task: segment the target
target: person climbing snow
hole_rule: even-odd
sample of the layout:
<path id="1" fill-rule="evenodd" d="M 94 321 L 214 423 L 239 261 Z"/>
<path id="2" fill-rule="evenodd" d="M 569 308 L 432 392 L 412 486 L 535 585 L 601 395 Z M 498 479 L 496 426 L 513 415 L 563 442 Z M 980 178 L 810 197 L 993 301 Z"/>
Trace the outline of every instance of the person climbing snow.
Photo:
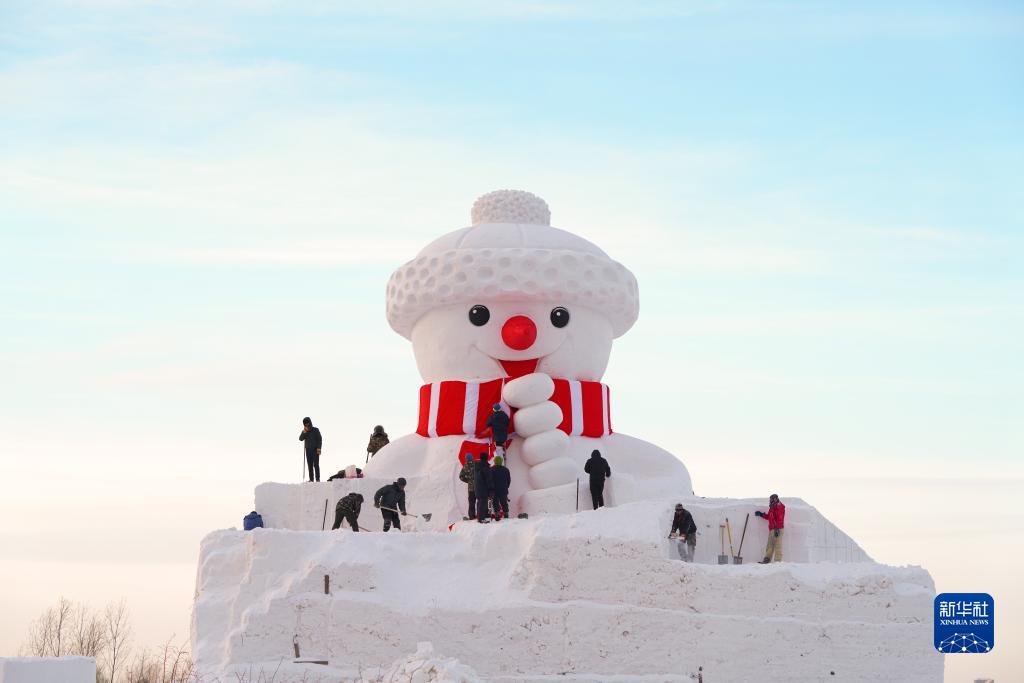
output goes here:
<path id="1" fill-rule="evenodd" d="M 389 438 L 382 425 L 376 425 L 371 434 L 367 447 L 367 463 L 380 449 L 389 444 Z"/>
<path id="2" fill-rule="evenodd" d="M 670 532 L 670 538 L 677 534 L 678 553 L 682 561 L 693 562 L 696 540 L 697 528 L 691 513 L 680 504 L 676 504 Z"/>
<path id="3" fill-rule="evenodd" d="M 343 521 L 348 522 L 352 530 L 357 533 L 360 530 L 358 526 L 358 518 L 364 498 L 360 493 L 350 493 L 338 501 L 336 506 L 335 517 L 332 530 L 339 529 Z"/>
<path id="4" fill-rule="evenodd" d="M 299 440 L 304 442 L 304 447 L 310 482 L 316 481 L 320 482 L 320 469 L 319 462 L 322 446 L 322 436 L 320 430 L 313 425 L 310 417 L 303 417 L 303 429 L 299 436 Z"/>
<path id="5" fill-rule="evenodd" d="M 407 483 L 405 478 L 400 477 L 394 483 L 381 487 L 374 495 L 374 505 L 381 510 L 384 522 L 382 531 L 387 532 L 392 526 L 401 531 L 401 526 L 399 514 L 406 515 L 406 499 L 404 490 Z"/>
<path id="6" fill-rule="evenodd" d="M 511 475 L 509 470 L 504 464 L 504 458 L 501 456 L 495 456 L 494 461 L 494 465 L 491 470 L 493 489 L 492 497 L 494 510 L 496 514 L 496 520 L 507 519 L 509 516 L 509 504 L 508 500 L 509 490 L 511 483 Z"/>
<path id="7" fill-rule="evenodd" d="M 476 518 L 479 523 L 488 523 L 490 518 L 488 507 L 493 491 L 493 473 L 489 464 L 486 453 L 481 453 L 478 460 L 475 464 L 475 483 L 474 487 L 476 496 L 477 508 L 477 513 Z"/>
<path id="8" fill-rule="evenodd" d="M 783 561 L 783 548 L 782 539 L 784 527 L 785 507 L 781 502 L 777 494 L 771 494 L 769 501 L 769 511 L 765 513 L 759 510 L 755 511 L 755 515 L 767 520 L 769 527 L 768 539 L 764 559 L 759 563 L 764 564 Z"/>
<path id="9" fill-rule="evenodd" d="M 598 450 L 593 450 L 589 459 L 585 465 L 584 470 L 589 476 L 589 481 L 593 507 L 594 511 L 605 505 L 603 495 L 606 478 L 611 477 L 611 470 L 607 460 L 603 458 Z"/>
<path id="10" fill-rule="evenodd" d="M 500 403 L 495 403 L 492 408 L 492 412 L 486 420 L 484 434 L 490 433 L 492 443 L 497 447 L 504 448 L 508 441 L 508 428 L 510 423 L 510 419 L 508 414 L 504 412 Z"/>
<path id="11" fill-rule="evenodd" d="M 459 474 L 459 479 L 467 485 L 468 495 L 468 507 L 467 518 L 471 520 L 476 518 L 475 472 L 475 461 L 472 453 L 465 453 L 465 462 Z"/>

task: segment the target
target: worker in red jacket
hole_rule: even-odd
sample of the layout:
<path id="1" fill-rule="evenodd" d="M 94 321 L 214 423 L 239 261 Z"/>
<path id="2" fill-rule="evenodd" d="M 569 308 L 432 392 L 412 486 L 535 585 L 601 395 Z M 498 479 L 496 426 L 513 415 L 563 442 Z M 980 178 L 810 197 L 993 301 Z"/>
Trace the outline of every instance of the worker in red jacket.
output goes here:
<path id="1" fill-rule="evenodd" d="M 755 511 L 755 515 L 768 520 L 769 530 L 768 539 L 764 559 L 759 563 L 766 564 L 772 562 L 781 562 L 783 558 L 782 537 L 784 528 L 785 510 L 785 505 L 781 503 L 777 494 L 772 494 L 769 499 L 769 511 L 765 513 L 759 510 Z"/>

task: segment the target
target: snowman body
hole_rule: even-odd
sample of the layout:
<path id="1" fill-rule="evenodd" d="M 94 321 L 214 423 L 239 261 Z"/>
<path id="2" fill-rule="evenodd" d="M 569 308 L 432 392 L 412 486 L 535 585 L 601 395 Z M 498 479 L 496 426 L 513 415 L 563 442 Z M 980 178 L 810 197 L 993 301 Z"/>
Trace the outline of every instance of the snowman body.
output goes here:
<path id="1" fill-rule="evenodd" d="M 614 432 L 611 419 L 612 389 L 600 383 L 609 361 L 613 340 L 632 325 L 638 312 L 638 292 L 632 274 L 586 240 L 548 225 L 547 204 L 527 192 L 502 191 L 483 196 L 473 208 L 474 225 L 439 238 L 396 272 L 388 286 L 388 314 L 392 327 L 410 339 L 422 379 L 418 432 L 399 438 L 380 451 L 366 467 L 367 476 L 430 478 L 439 497 L 450 481 L 454 500 L 462 500 L 457 475 L 463 458 L 487 450 L 481 433 L 493 400 L 513 416 L 513 437 L 505 457 L 512 476 L 510 495 L 514 512 L 566 511 L 591 507 L 584 466 L 592 451 L 599 450 L 612 467 L 608 500 L 615 505 L 643 498 L 692 496 L 690 476 L 681 461 L 657 446 Z"/>

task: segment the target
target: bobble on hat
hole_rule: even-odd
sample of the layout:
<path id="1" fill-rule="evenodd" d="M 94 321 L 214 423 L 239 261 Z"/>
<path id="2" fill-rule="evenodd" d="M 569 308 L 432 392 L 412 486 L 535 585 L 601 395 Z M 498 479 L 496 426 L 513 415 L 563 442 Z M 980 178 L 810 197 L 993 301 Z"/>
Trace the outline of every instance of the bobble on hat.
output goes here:
<path id="1" fill-rule="evenodd" d="M 484 195 L 477 199 L 471 210 L 472 225 L 488 223 L 511 223 L 550 226 L 551 215 L 548 205 L 544 200 L 529 192 L 517 190 L 498 190 Z"/>

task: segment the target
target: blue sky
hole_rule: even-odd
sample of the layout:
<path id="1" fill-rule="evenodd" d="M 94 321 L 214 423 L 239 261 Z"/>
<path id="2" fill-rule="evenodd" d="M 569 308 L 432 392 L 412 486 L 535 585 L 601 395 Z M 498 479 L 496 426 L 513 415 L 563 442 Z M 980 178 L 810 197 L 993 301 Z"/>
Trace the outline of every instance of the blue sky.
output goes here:
<path id="1" fill-rule="evenodd" d="M 465 224 L 474 197 L 501 186 L 531 190 L 549 200 L 554 224 L 585 235 L 633 270 L 641 284 L 641 321 L 615 347 L 607 379 L 614 389 L 617 428 L 660 444 L 687 462 L 699 493 L 740 496 L 788 489 L 815 504 L 883 561 L 925 563 L 942 585 L 941 553 L 929 560 L 917 516 L 869 521 L 835 488 L 805 480 L 900 477 L 908 499 L 927 501 L 923 479 L 962 482 L 969 499 L 989 498 L 994 475 L 1007 502 L 1024 491 L 1022 411 L 1024 112 L 1024 12 L 1014 3 L 430 3 L 146 3 L 7 2 L 0 8 L 0 360 L 6 369 L 0 401 L 0 512 L 33 520 L 0 534 L 7 571 L 38 577 L 69 562 L 124 568 L 143 556 L 167 572 L 187 602 L 198 539 L 207 529 L 238 523 L 256 482 L 298 476 L 297 419 L 311 413 L 325 430 L 329 468 L 353 459 L 378 421 L 396 435 L 411 429 L 418 381 L 410 349 L 383 320 L 383 288 L 390 273 L 432 238 Z M 154 614 L 185 608 L 136 604 L 143 631 L 161 639 L 171 627 Z M 25 620 L 50 598 L 53 582 L 11 598 Z M 989 501 L 1000 540 L 1022 528 L 1022 515 Z M 126 545 L 125 535 L 160 526 L 168 509 L 179 524 Z M 0 636 L 0 649 L 15 649 L 23 626 L 16 618 Z M 62 521 L 70 508 L 82 527 Z"/>

